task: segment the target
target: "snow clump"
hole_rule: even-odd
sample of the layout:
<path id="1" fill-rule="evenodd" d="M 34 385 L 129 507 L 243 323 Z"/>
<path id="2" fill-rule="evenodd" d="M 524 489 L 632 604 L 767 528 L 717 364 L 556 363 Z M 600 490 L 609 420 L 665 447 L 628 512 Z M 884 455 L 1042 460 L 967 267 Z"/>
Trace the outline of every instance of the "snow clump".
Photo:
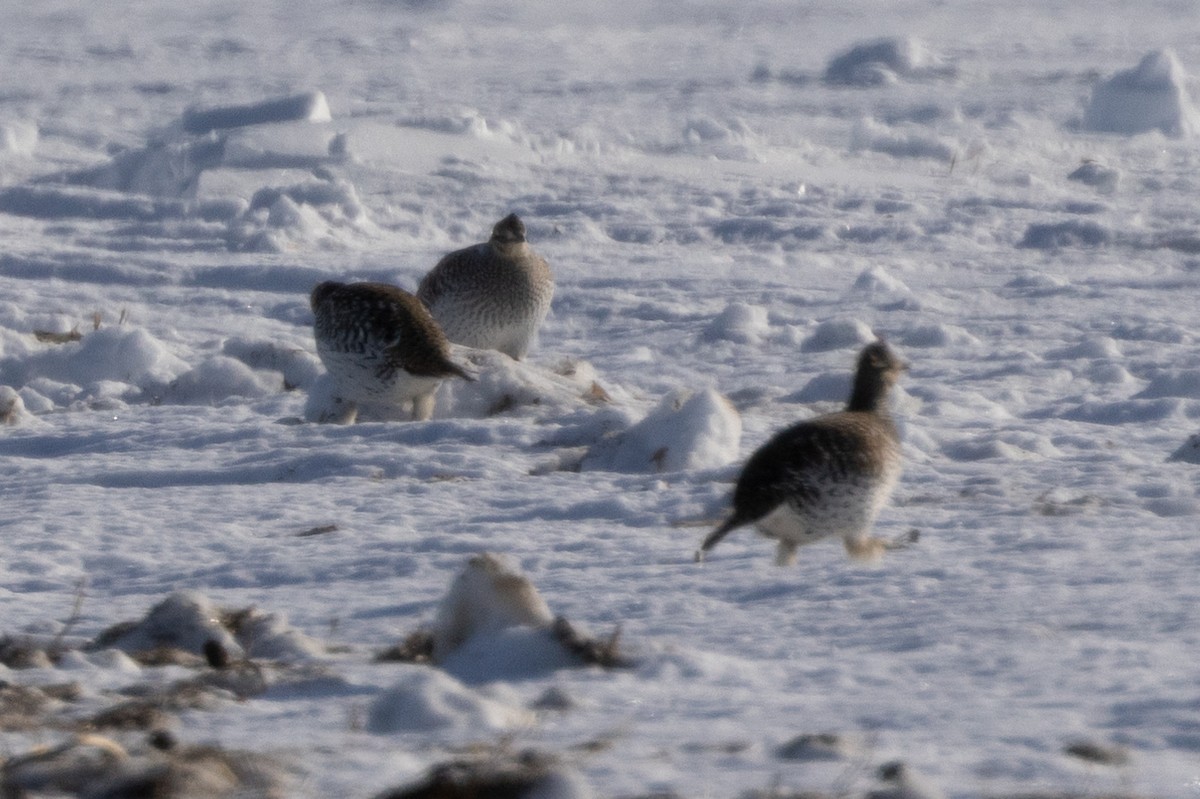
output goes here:
<path id="1" fill-rule="evenodd" d="M 32 155 L 39 139 L 39 131 L 36 124 L 24 121 L 9 121 L 0 123 L 0 154 L 25 156 Z"/>
<path id="2" fill-rule="evenodd" d="M 730 302 L 719 315 L 714 318 L 704 332 L 704 340 L 713 341 L 725 340 L 745 344 L 759 344 L 769 334 L 769 324 L 767 310 L 762 307 L 739 302 Z"/>
<path id="3" fill-rule="evenodd" d="M 102 383 L 122 384 L 137 390 L 151 390 L 169 383 L 189 369 L 186 362 L 172 354 L 165 345 L 142 328 L 118 326 L 100 329 L 72 341 L 39 351 L 34 351 L 26 357 L 13 357 L 0 361 L 0 382 L 16 387 L 48 381 L 76 387 Z"/>
<path id="4" fill-rule="evenodd" d="M 319 643 L 288 625 L 284 617 L 252 608 L 233 611 L 216 607 L 205 595 L 190 591 L 182 591 L 170 595 L 151 609 L 142 620 L 115 625 L 102 633 L 92 644 L 93 649 L 117 649 L 132 654 L 146 653 L 164 649 L 180 650 L 199 655 L 215 644 L 232 658 L 257 657 L 279 660 L 298 660 L 321 655 L 324 649 Z"/>
<path id="5" fill-rule="evenodd" d="M 729 401 L 712 388 L 697 392 L 683 390 L 670 394 L 644 419 L 626 430 L 600 440 L 588 452 L 581 465 L 582 471 L 608 471 L 634 473 L 657 472 L 673 472 L 694 469 L 720 468 L 738 458 L 742 426 L 740 416 Z"/>
<path id="6" fill-rule="evenodd" d="M 859 43 L 830 60 L 826 67 L 823 78 L 826 83 L 839 86 L 866 87 L 893 85 L 904 79 L 916 79 L 954 75 L 954 68 L 948 66 L 921 41 L 912 37 L 891 37 Z"/>
<path id="7" fill-rule="evenodd" d="M 0 425 L 19 425 L 25 423 L 33 418 L 27 409 L 22 396 L 10 386 L 0 386 Z"/>
<path id="8" fill-rule="evenodd" d="M 1200 464 L 1200 432 L 1190 436 L 1185 443 L 1172 453 L 1168 460 L 1173 461 L 1178 461 L 1196 464 Z"/>
<path id="9" fill-rule="evenodd" d="M 465 732 L 500 731 L 532 725 L 536 719 L 532 712 L 479 694 L 443 671 L 422 666 L 405 665 L 401 680 L 380 694 L 369 707 L 366 728 L 371 732 L 379 734 L 456 730 Z"/>
<path id="10" fill-rule="evenodd" d="M 1186 88 L 1188 77 L 1173 51 L 1166 49 L 1147 54 L 1135 68 L 1121 71 L 1095 86 L 1083 120 L 1083 128 L 1089 131 L 1116 133 L 1130 135 L 1156 130 L 1173 137 L 1190 137 L 1200 130 L 1200 114 L 1193 105 Z"/>
<path id="11" fill-rule="evenodd" d="M 492 634 L 511 627 L 548 627 L 554 619 L 549 607 L 530 581 L 501 557 L 490 553 L 483 553 L 470 559 L 466 567 L 457 577 L 439 607 L 433 631 L 432 659 L 437 663 L 442 661 L 473 637 Z"/>
<path id="12" fill-rule="evenodd" d="M 832 319 L 819 324 L 802 343 L 801 348 L 803 352 L 818 352 L 846 348 L 859 348 L 876 340 L 877 336 L 868 324 L 856 319 Z"/>

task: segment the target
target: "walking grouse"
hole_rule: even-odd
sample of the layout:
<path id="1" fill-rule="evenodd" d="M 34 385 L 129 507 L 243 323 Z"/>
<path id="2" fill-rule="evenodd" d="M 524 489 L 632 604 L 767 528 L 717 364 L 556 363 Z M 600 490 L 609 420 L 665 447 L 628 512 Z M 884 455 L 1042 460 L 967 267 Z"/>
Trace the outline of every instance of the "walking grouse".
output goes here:
<path id="1" fill-rule="evenodd" d="M 761 534 L 778 540 L 776 563 L 783 566 L 793 563 L 797 548 L 831 535 L 840 535 L 850 556 L 870 559 L 896 544 L 869 535 L 873 522 L 891 494 L 901 472 L 901 451 L 898 433 L 888 411 L 888 393 L 907 366 L 880 340 L 865 347 L 859 355 L 852 391 L 845 409 L 802 422 L 780 431 L 749 458 L 736 484 L 732 515 L 703 541 L 698 560 L 734 529 L 753 523 Z"/>

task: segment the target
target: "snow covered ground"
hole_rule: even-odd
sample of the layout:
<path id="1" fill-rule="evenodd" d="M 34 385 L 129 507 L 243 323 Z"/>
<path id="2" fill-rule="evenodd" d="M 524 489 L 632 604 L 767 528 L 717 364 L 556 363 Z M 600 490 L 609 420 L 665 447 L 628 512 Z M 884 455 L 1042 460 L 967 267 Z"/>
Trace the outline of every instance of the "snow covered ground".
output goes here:
<path id="1" fill-rule="evenodd" d="M 473 753 L 498 760 L 531 749 L 552 764 L 541 795 L 728 797 L 812 792 L 851 797 L 886 788 L 876 769 L 894 760 L 949 797 L 1076 793 L 1193 797 L 1200 794 L 1200 476 L 1194 435 L 1200 427 L 1200 152 L 1197 147 L 1200 52 L 1189 3 L 964 2 L 522 3 L 519 10 L 473 0 L 172 3 L 138 0 L 116 14 L 106 4 L 34 3 L 6 9 L 0 37 L 0 393 L 0 532 L 0 732 L 7 784 L 46 788 L 53 780 L 15 757 L 90 729 L 113 739 L 82 758 L 122 774 L 155 758 L 146 729 L 167 728 L 180 744 L 267 755 L 278 770 L 242 781 L 260 795 L 366 798 L 417 781 L 432 766 Z M 306 294 L 321 279 L 389 281 L 410 290 L 443 253 L 484 239 L 495 220 L 515 210 L 556 272 L 555 306 L 527 363 L 471 352 L 479 382 L 444 386 L 431 422 L 307 423 L 308 390 L 321 387 Z M 879 333 L 912 363 L 895 405 L 905 435 L 906 472 L 878 533 L 921 532 L 918 544 L 865 567 L 828 542 L 802 549 L 796 568 L 774 568 L 771 542 L 739 530 L 698 566 L 692 552 L 724 512 L 739 463 L 776 429 L 844 402 L 854 354 Z M 430 666 L 375 659 L 416 632 L 444 625 L 451 588 L 486 605 L 467 642 Z M 490 590 L 454 582 L 479 552 L 494 552 L 530 606 L 512 616 L 485 613 Z M 546 622 L 556 616 L 603 643 L 618 630 L 622 668 L 578 667 Z M 149 689 L 157 714 L 143 724 L 103 722 L 97 714 Z M 129 657 L 152 641 L 198 655 L 167 666 Z M 70 795 L 98 795 L 95 776 L 57 787 Z M 207 686 L 179 698 L 182 680 Z"/>

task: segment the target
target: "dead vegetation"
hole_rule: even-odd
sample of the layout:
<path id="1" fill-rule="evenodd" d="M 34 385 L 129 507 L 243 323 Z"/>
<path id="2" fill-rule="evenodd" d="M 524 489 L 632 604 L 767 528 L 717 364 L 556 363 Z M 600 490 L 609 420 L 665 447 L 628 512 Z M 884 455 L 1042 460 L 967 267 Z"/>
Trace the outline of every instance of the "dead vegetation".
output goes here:
<path id="1" fill-rule="evenodd" d="M 620 641 L 621 629 L 617 628 L 607 638 L 596 638 L 581 632 L 564 617 L 555 617 L 549 628 L 552 637 L 577 659 L 580 666 L 597 666 L 607 669 L 629 668 L 635 665 L 634 660 L 621 652 Z M 378 653 L 375 657 L 376 662 L 394 662 L 428 664 L 433 662 L 435 634 L 431 630 L 423 628 L 412 632 L 400 642 Z"/>
<path id="2" fill-rule="evenodd" d="M 506 755 L 493 754 L 475 758 L 461 758 L 433 766 L 422 778 L 411 784 L 376 795 L 375 799 L 501 799 L 517 799 L 553 793 L 556 785 L 570 779 L 552 756 L 533 751 L 525 751 Z"/>
<path id="3" fill-rule="evenodd" d="M 71 330 L 63 332 L 41 329 L 33 329 L 32 334 L 38 342 L 58 345 L 81 341 L 83 336 L 76 324 Z M 91 318 L 93 331 L 99 330 L 103 323 L 103 314 L 99 311 L 94 311 Z M 122 309 L 119 314 L 116 326 L 123 326 L 128 319 L 128 309 Z"/>
<path id="4" fill-rule="evenodd" d="M 280 799 L 288 796 L 284 771 L 278 764 L 263 756 L 206 746 L 182 747 L 172 744 L 164 747 L 162 737 L 148 739 L 132 751 L 110 737 L 84 733 L 53 747 L 39 747 L 11 758 L 0 767 L 0 796 L 15 799 L 34 796 L 73 796 L 97 799 Z"/>

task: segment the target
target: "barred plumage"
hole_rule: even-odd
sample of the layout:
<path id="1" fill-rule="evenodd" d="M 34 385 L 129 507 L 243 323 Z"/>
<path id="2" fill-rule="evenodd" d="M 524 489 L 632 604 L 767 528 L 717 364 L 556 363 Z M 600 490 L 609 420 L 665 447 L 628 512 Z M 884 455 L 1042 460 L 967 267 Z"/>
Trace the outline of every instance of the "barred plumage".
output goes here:
<path id="1" fill-rule="evenodd" d="M 343 283 L 326 281 L 313 288 L 310 299 L 315 318 L 314 333 L 318 354 L 336 385 L 336 396 L 346 404 L 344 421 L 354 421 L 360 401 L 400 406 L 412 405 L 412 419 L 427 420 L 433 413 L 434 394 L 443 379 L 455 376 L 470 380 L 470 376 L 450 359 L 447 339 L 424 306 L 411 294 L 396 287 L 378 283 Z"/>
<path id="2" fill-rule="evenodd" d="M 761 534 L 779 540 L 776 561 L 783 566 L 794 561 L 796 548 L 828 536 L 840 535 L 848 552 L 855 557 L 874 557 L 891 544 L 869 535 L 873 523 L 891 495 L 901 471 L 901 451 L 898 433 L 887 409 L 889 392 L 906 366 L 881 340 L 865 347 L 859 356 L 853 389 L 845 410 L 796 424 L 776 434 L 749 458 L 736 484 L 732 515 L 703 541 L 701 554 L 715 546 L 729 531 L 753 523 Z"/>
<path id="3" fill-rule="evenodd" d="M 451 342 L 477 348 L 498 350 L 519 361 L 525 356 L 549 310 L 554 291 L 553 277 L 546 261 L 532 250 L 527 242 L 525 225 L 516 214 L 510 214 L 495 225 L 489 241 L 449 253 L 425 276 L 418 288 L 417 297 L 427 306 Z"/>

